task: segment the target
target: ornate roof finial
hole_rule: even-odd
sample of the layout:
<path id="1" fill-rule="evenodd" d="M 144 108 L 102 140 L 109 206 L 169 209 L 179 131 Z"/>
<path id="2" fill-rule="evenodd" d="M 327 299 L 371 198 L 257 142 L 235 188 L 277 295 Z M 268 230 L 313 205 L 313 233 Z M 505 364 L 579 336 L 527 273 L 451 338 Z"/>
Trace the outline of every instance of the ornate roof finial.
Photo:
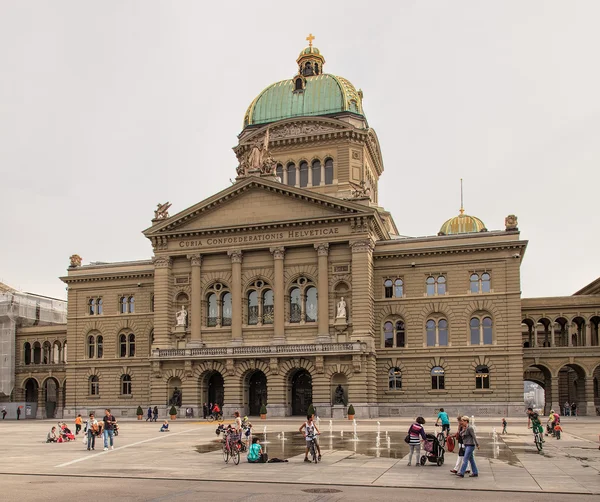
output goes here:
<path id="1" fill-rule="evenodd" d="M 309 43 L 309 47 L 312 47 L 312 42 L 315 38 L 312 34 L 311 32 L 307 38 L 306 36 L 306 39 Z"/>
<path id="2" fill-rule="evenodd" d="M 463 199 L 463 180 L 461 177 L 460 181 L 461 185 L 461 200 L 460 215 L 462 215 L 464 214 Z"/>

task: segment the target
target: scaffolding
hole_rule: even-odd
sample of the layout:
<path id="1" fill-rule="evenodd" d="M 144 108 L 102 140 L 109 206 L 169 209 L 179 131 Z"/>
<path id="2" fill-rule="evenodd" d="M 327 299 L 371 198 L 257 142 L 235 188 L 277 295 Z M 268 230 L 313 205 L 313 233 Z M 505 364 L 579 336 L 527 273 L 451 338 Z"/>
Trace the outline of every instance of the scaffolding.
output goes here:
<path id="1" fill-rule="evenodd" d="M 13 290 L 4 289 L 4 291 L 0 290 L 0 362 L 0 398 L 6 399 L 11 396 L 15 383 L 15 372 L 16 356 L 15 352 L 17 331 L 20 327 L 43 326 L 65 324 L 67 317 L 67 302 L 34 294 L 17 292 Z"/>

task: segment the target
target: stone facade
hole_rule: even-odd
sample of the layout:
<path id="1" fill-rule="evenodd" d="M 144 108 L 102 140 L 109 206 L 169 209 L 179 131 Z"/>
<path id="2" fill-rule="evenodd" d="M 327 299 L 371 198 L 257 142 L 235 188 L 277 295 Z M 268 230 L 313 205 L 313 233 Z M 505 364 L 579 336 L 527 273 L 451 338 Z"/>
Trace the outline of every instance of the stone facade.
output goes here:
<path id="1" fill-rule="evenodd" d="M 153 246 L 154 256 L 148 261 L 84 265 L 74 261 L 63 280 L 68 286 L 68 322 L 54 337 L 68 340 L 69 363 L 31 370 L 17 349 L 17 392 L 22 392 L 30 379 L 42 380 L 49 371 L 60 375 L 65 417 L 108 406 L 119 415 L 134 415 L 136 407 L 159 406 L 162 414 L 177 389 L 183 408 L 200 409 L 205 402 L 219 402 L 227 415 L 238 409 L 245 414 L 256 414 L 264 403 L 270 416 L 304 415 L 312 402 L 322 418 L 343 416 L 351 403 L 360 417 L 431 415 L 441 405 L 451 414 L 506 415 L 523 413 L 523 374 L 558 393 L 553 379 L 565 366 L 576 372 L 577 397 L 583 412 L 594 413 L 593 379 L 599 368 L 598 323 L 600 296 L 594 290 L 576 298 L 521 300 L 520 268 L 526 247 L 514 222 L 503 230 L 415 238 L 401 237 L 390 213 L 378 205 L 378 182 L 385 168 L 377 137 L 362 115 L 347 108 L 325 116 L 288 117 L 275 122 L 245 127 L 234 150 L 240 161 L 234 185 L 171 217 L 161 205 L 145 234 Z M 554 320 L 559 315 L 567 318 L 566 329 L 583 323 L 576 347 L 524 347 L 524 326 L 536 327 L 542 317 Z M 44 333 L 30 327 L 18 333 L 17 347 Z"/>

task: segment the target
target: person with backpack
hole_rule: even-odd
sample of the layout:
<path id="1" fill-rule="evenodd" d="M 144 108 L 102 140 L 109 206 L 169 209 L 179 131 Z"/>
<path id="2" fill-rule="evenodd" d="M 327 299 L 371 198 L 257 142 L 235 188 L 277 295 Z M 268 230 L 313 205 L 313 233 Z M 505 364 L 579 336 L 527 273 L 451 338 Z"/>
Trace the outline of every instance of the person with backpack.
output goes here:
<path id="1" fill-rule="evenodd" d="M 416 449 L 416 461 L 415 466 L 421 466 L 420 461 L 421 439 L 425 440 L 426 436 L 423 425 L 425 421 L 424 417 L 418 416 L 415 421 L 410 427 L 408 431 L 408 436 L 409 440 L 408 442 L 410 451 L 409 454 L 408 466 L 411 466 L 413 454 Z"/>

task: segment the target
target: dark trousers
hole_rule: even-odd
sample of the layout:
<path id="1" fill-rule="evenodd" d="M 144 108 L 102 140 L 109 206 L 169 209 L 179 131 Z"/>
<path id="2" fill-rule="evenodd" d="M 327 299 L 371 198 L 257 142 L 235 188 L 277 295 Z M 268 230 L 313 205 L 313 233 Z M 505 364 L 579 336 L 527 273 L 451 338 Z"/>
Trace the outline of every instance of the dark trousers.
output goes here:
<path id="1" fill-rule="evenodd" d="M 94 449 L 95 447 L 95 443 L 96 435 L 93 431 L 89 430 L 88 429 L 87 436 L 87 449 L 89 450 L 90 448 Z"/>
<path id="2" fill-rule="evenodd" d="M 79 433 L 81 429 L 81 425 L 79 424 L 75 424 L 76 430 L 76 435 L 79 434 Z"/>

